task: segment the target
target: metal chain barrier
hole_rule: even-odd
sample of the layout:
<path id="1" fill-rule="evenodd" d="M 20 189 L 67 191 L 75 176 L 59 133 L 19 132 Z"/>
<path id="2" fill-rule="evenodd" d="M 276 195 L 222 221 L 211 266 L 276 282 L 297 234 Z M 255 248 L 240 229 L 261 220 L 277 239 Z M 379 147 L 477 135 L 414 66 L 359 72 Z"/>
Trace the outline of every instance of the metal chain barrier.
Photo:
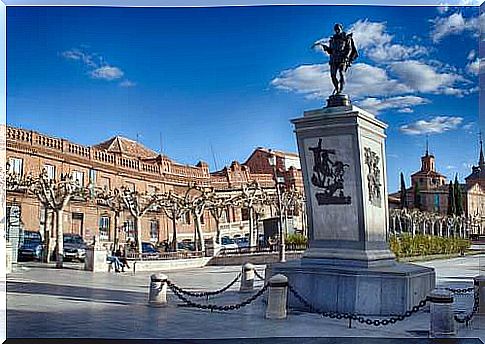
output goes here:
<path id="1" fill-rule="evenodd" d="M 211 312 L 215 310 L 222 311 L 228 311 L 235 310 L 239 309 L 248 305 L 254 301 L 259 297 L 265 293 L 269 286 L 269 283 L 267 283 L 256 293 L 241 303 L 221 306 L 213 304 L 200 304 L 192 301 L 187 298 L 180 292 L 180 288 L 174 285 L 171 281 L 167 280 L 167 285 L 180 300 L 184 302 L 187 306 L 202 309 L 209 309 Z"/>
<path id="2" fill-rule="evenodd" d="M 458 316 L 460 315 L 455 315 L 454 318 L 457 322 L 462 323 L 466 323 L 466 326 L 468 326 L 469 321 L 473 318 L 474 314 L 478 311 L 479 305 L 479 291 L 478 287 L 476 291 L 475 289 L 474 298 L 474 305 L 471 313 L 462 317 Z"/>
<path id="3" fill-rule="evenodd" d="M 263 281 L 266 279 L 260 275 L 257 271 L 258 270 L 254 269 L 255 276 L 259 278 L 259 279 Z"/>
<path id="4" fill-rule="evenodd" d="M 421 300 L 417 305 L 412 307 L 412 310 L 407 311 L 403 314 L 391 317 L 387 319 L 374 319 L 366 318 L 359 316 L 355 314 L 347 313 L 329 312 L 323 311 L 315 307 L 311 304 L 305 299 L 290 285 L 288 285 L 289 291 L 306 307 L 313 313 L 317 313 L 324 317 L 340 319 L 349 319 L 349 328 L 351 325 L 351 321 L 354 320 L 368 325 L 381 326 L 385 326 L 391 324 L 404 320 L 412 315 L 417 312 L 427 304 L 428 298 Z"/>
<path id="5" fill-rule="evenodd" d="M 447 290 L 453 293 L 458 294 L 464 294 L 469 293 L 474 291 L 474 287 L 471 287 L 467 288 L 445 288 L 445 290 Z"/>
<path id="6" fill-rule="evenodd" d="M 243 273 L 239 273 L 229 284 L 224 287 L 220 289 L 215 291 L 199 292 L 193 292 L 185 290 L 180 287 L 177 286 L 171 282 L 168 285 L 172 290 L 175 289 L 181 294 L 183 294 L 194 297 L 207 297 L 212 296 L 223 293 L 224 292 L 234 285 L 239 279 Z"/>

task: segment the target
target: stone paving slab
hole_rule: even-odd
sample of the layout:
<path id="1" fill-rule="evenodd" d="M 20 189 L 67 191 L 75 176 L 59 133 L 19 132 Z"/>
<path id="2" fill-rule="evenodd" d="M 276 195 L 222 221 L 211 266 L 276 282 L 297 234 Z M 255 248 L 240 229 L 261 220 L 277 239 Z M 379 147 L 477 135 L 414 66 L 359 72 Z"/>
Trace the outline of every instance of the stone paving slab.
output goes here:
<path id="1" fill-rule="evenodd" d="M 114 338 L 118 339 L 137 338 L 141 339 L 162 338 L 182 339 L 191 338 L 209 339 L 218 338 L 242 338 L 299 337 L 298 343 L 302 337 L 329 337 L 410 338 L 427 337 L 429 325 L 429 313 L 422 311 L 403 321 L 392 325 L 377 328 L 355 323 L 348 329 L 348 321 L 324 318 L 314 314 L 292 311 L 286 320 L 264 320 L 265 303 L 260 298 L 247 307 L 231 312 L 220 312 L 181 307 L 181 303 L 172 293 L 168 294 L 169 305 L 164 308 L 152 308 L 147 306 L 148 289 L 150 273 L 93 273 L 76 269 L 76 264 L 67 269 L 58 270 L 51 265 L 26 263 L 19 266 L 7 279 L 7 338 L 33 337 L 56 338 Z M 213 266 L 168 273 L 170 280 L 186 289 L 202 291 L 220 289 L 232 280 L 240 271 L 240 266 Z M 459 288 L 472 286 L 472 277 L 481 273 L 485 255 L 455 258 L 441 261 L 425 262 L 419 264 L 436 267 L 439 285 Z M 460 325 L 457 329 L 460 337 L 485 339 L 485 317 L 477 317 L 468 328 Z M 250 295 L 238 293 L 238 282 L 223 295 L 210 298 L 210 302 L 220 305 L 236 303 L 245 299 Z M 463 297 L 461 301 L 464 308 L 470 309 L 472 299 Z M 264 266 L 257 266 L 258 273 L 264 274 Z M 259 289 L 263 283 L 258 280 L 254 288 Z"/>

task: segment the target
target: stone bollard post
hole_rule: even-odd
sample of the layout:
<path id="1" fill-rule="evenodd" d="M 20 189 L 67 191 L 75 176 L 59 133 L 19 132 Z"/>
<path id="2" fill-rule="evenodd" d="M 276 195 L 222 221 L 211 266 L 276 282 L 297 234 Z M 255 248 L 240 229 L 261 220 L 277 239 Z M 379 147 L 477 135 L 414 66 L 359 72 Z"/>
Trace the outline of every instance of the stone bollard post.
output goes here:
<path id="1" fill-rule="evenodd" d="M 240 291 L 241 293 L 252 292 L 253 290 L 255 274 L 254 271 L 255 268 L 253 264 L 249 263 L 245 263 L 242 267 L 241 281 L 240 286 Z"/>
<path id="2" fill-rule="evenodd" d="M 428 298 L 430 302 L 430 337 L 447 337 L 455 335 L 455 321 L 452 306 L 454 299 L 452 294 L 450 291 L 442 289 L 435 289 L 430 294 Z"/>
<path id="3" fill-rule="evenodd" d="M 8 240 L 6 243 L 6 274 L 8 274 L 12 272 L 12 245 Z"/>
<path id="4" fill-rule="evenodd" d="M 269 291 L 267 307 L 266 312 L 266 319 L 285 319 L 287 315 L 286 306 L 287 308 L 287 296 L 288 278 L 282 274 L 278 274 L 269 278 Z"/>
<path id="5" fill-rule="evenodd" d="M 478 287 L 479 301 L 479 306 L 478 311 L 477 313 L 481 315 L 485 315 L 485 275 L 482 275 L 474 277 L 474 281 L 475 291 Z"/>
<path id="6" fill-rule="evenodd" d="M 149 298 L 148 305 L 152 307 L 164 307 L 167 303 L 166 295 L 167 289 L 167 284 L 166 282 L 168 278 L 165 274 L 152 274 L 150 277 L 150 281 Z"/>

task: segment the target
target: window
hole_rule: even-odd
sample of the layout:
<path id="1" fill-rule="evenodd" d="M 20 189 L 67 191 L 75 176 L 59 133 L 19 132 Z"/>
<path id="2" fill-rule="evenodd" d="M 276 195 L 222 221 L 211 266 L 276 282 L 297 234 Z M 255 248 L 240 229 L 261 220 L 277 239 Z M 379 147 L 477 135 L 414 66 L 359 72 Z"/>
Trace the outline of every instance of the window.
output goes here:
<path id="1" fill-rule="evenodd" d="M 124 230 L 126 234 L 127 238 L 135 239 L 135 224 L 133 219 L 128 219 L 124 224 Z"/>
<path id="2" fill-rule="evenodd" d="M 9 172 L 21 175 L 23 174 L 23 160 L 19 158 L 9 158 Z"/>
<path id="3" fill-rule="evenodd" d="M 110 178 L 105 177 L 101 177 L 100 180 L 100 185 L 101 187 L 106 189 L 107 190 L 111 190 L 110 179 Z"/>
<path id="4" fill-rule="evenodd" d="M 440 210 L 440 201 L 439 194 L 434 194 L 434 210 L 439 212 Z"/>
<path id="5" fill-rule="evenodd" d="M 242 208 L 241 211 L 241 220 L 244 221 L 248 221 L 249 219 L 249 212 L 248 208 Z"/>
<path id="6" fill-rule="evenodd" d="M 72 175 L 75 182 L 80 186 L 84 186 L 84 173 L 79 171 L 73 171 L 73 173 Z"/>
<path id="7" fill-rule="evenodd" d="M 54 180 L 56 175 L 55 174 L 55 166 L 47 164 L 45 164 L 44 167 L 45 170 L 48 178 L 50 180 Z"/>
<path id="8" fill-rule="evenodd" d="M 154 219 L 150 221 L 150 241 L 153 242 L 158 242 L 159 228 L 159 221 L 155 219 Z"/>
<path id="9" fill-rule="evenodd" d="M 134 183 L 130 182 L 125 182 L 125 187 L 130 190 L 133 191 L 135 191 L 136 190 L 135 185 Z"/>
<path id="10" fill-rule="evenodd" d="M 229 215 L 229 207 L 227 207 L 227 208 L 223 210 L 220 221 L 222 223 L 226 223 L 230 221 L 228 221 Z"/>
<path id="11" fill-rule="evenodd" d="M 90 169 L 89 172 L 89 182 L 94 185 L 96 184 L 96 170 L 92 169 Z"/>
<path id="12" fill-rule="evenodd" d="M 100 240 L 106 241 L 109 240 L 110 224 L 110 217 L 106 215 L 104 215 L 100 217 L 99 222 L 99 234 Z"/>
<path id="13" fill-rule="evenodd" d="M 185 224 L 190 224 L 191 222 L 191 214 L 190 212 L 186 212 L 182 218 L 182 222 Z"/>
<path id="14" fill-rule="evenodd" d="M 148 185 L 147 190 L 148 193 L 150 194 L 154 194 L 158 193 L 159 189 L 158 191 L 158 187 L 152 185 Z"/>

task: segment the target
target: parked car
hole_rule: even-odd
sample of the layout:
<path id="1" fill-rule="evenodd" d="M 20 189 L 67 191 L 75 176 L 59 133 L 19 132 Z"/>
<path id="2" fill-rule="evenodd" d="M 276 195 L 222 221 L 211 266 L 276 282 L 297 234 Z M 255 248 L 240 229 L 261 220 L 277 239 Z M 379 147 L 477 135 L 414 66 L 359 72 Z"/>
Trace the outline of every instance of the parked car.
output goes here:
<path id="1" fill-rule="evenodd" d="M 249 238 L 247 237 L 243 237 L 235 240 L 236 243 L 239 248 L 242 248 L 249 247 Z"/>
<path id="2" fill-rule="evenodd" d="M 221 249 L 236 249 L 239 247 L 237 243 L 232 239 L 229 237 L 225 236 L 221 238 Z"/>
<path id="3" fill-rule="evenodd" d="M 39 232 L 33 231 L 23 231 L 23 242 L 18 250 L 18 260 L 29 260 L 31 259 L 36 260 L 41 260 L 43 252 L 44 247 L 43 245 L 42 238 Z"/>
<path id="4" fill-rule="evenodd" d="M 67 260 L 76 260 L 84 262 L 86 254 L 86 248 L 87 246 L 82 237 L 77 234 L 67 233 L 63 235 L 64 259 Z"/>
<path id="5" fill-rule="evenodd" d="M 177 248 L 178 250 L 195 251 L 195 246 L 193 242 L 189 241 L 182 241 L 177 243 Z"/>
<path id="6" fill-rule="evenodd" d="M 142 254 L 145 256 L 158 256 L 159 252 L 160 253 L 154 245 L 153 243 L 149 242 L 142 242 Z"/>

